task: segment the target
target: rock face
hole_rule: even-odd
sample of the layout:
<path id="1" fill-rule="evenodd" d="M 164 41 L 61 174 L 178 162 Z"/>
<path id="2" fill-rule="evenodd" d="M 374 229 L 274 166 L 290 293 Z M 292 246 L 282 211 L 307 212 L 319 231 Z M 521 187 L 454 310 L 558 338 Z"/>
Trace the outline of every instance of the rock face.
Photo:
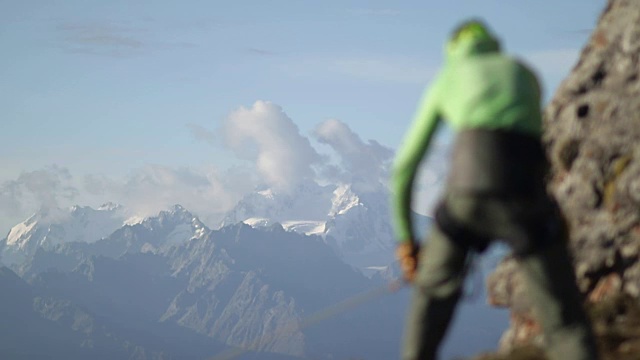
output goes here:
<path id="1" fill-rule="evenodd" d="M 564 211 L 570 230 L 570 247 L 575 257 L 574 261 L 579 287 L 591 304 L 623 294 L 638 302 L 640 295 L 640 127 L 640 1 L 610 0 L 571 74 L 563 82 L 545 112 L 545 144 L 552 168 L 548 187 Z M 543 342 L 539 328 L 531 315 L 530 308 L 514 259 L 506 259 L 488 281 L 490 303 L 511 308 L 512 325 L 502 338 L 501 350 L 508 350 L 518 345 Z"/>

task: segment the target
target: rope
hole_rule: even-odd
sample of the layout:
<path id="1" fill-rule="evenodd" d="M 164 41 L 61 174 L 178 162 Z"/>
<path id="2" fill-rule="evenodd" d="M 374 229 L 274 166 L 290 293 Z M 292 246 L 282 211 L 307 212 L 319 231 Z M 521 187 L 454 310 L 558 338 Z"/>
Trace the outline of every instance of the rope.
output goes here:
<path id="1" fill-rule="evenodd" d="M 330 318 L 366 303 L 384 295 L 397 292 L 407 283 L 401 279 L 396 279 L 384 285 L 348 298 L 338 303 L 316 312 L 303 319 L 299 322 L 292 322 L 287 326 L 264 336 L 255 339 L 248 347 L 240 348 L 235 348 L 224 351 L 208 360 L 232 360 L 248 352 L 253 351 L 258 349 L 260 345 L 268 343 L 280 335 L 284 334 L 297 330 L 301 330 L 317 324 Z"/>

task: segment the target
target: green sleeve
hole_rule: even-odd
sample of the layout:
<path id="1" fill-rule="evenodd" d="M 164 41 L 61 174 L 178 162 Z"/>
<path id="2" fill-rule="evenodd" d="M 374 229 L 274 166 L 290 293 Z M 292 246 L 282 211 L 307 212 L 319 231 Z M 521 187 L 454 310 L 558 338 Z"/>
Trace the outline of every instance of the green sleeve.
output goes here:
<path id="1" fill-rule="evenodd" d="M 392 207 L 396 237 L 401 242 L 413 240 L 413 236 L 411 220 L 411 205 L 413 189 L 413 183 L 418 169 L 440 120 L 438 93 L 438 82 L 426 93 L 421 102 L 415 118 L 403 142 L 395 159 L 392 176 Z"/>

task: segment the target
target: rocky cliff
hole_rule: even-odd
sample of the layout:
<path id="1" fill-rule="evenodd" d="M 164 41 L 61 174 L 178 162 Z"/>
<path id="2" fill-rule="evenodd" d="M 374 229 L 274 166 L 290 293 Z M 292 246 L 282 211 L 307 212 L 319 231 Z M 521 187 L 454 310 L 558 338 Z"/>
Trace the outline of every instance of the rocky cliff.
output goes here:
<path id="1" fill-rule="evenodd" d="M 574 263 L 579 286 L 585 297 L 602 350 L 618 358 L 638 358 L 640 351 L 640 324 L 635 324 L 640 297 L 640 113 L 640 1 L 610 0 L 571 74 L 563 81 L 545 112 L 545 145 L 552 167 L 548 188 L 556 198 L 564 212 L 570 229 L 570 247 L 574 255 Z M 503 336 L 500 347 L 503 354 L 525 345 L 543 345 L 544 339 L 534 318 L 514 260 L 507 258 L 488 281 L 489 301 L 492 305 L 509 307 L 511 311 L 511 327 Z"/>

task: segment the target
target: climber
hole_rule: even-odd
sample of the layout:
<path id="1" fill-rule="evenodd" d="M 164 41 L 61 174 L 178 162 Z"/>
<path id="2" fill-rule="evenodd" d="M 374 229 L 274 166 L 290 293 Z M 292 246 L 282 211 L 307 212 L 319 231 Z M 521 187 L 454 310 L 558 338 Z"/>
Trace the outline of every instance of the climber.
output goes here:
<path id="1" fill-rule="evenodd" d="M 439 345 L 446 331 L 461 294 L 469 253 L 484 251 L 492 240 L 501 239 L 510 246 L 525 276 L 526 288 L 544 333 L 549 358 L 553 360 L 581 360 L 598 358 L 590 325 L 582 306 L 582 296 L 577 287 L 567 246 L 564 222 L 557 206 L 545 190 L 544 179 L 547 163 L 541 140 L 542 129 L 540 88 L 536 76 L 521 62 L 501 53 L 499 42 L 480 20 L 468 20 L 454 30 L 446 45 L 446 63 L 423 98 L 413 123 L 395 159 L 392 181 L 394 220 L 398 242 L 396 254 L 406 280 L 414 284 L 413 296 L 405 331 L 402 360 L 435 359 Z M 449 176 L 443 196 L 435 211 L 435 222 L 422 250 L 414 235 L 410 215 L 414 178 L 437 127 L 444 119 L 456 133 Z"/>

